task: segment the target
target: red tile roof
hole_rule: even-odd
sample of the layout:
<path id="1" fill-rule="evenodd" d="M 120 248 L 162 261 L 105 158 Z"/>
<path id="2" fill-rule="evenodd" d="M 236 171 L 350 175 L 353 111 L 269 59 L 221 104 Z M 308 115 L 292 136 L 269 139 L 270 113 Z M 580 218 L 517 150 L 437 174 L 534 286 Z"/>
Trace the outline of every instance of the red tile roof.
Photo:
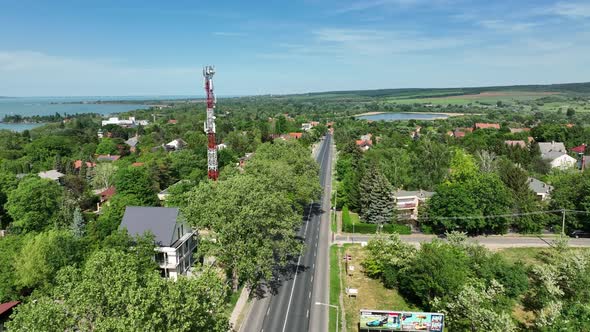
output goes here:
<path id="1" fill-rule="evenodd" d="M 74 163 L 74 168 L 77 169 L 81 168 L 82 164 L 82 160 L 76 160 Z M 92 168 L 96 166 L 96 163 L 94 163 L 86 161 L 86 164 L 87 168 Z"/>
<path id="2" fill-rule="evenodd" d="M 583 153 L 581 154 L 585 153 L 586 144 L 581 144 L 583 145 L 577 146 L 571 149 L 572 152 L 579 153 Z"/>
<path id="3" fill-rule="evenodd" d="M 495 129 L 500 129 L 500 125 L 496 123 L 475 123 L 475 129 L 486 129 L 490 128 Z"/>
<path id="4" fill-rule="evenodd" d="M 112 187 L 109 187 L 103 191 L 99 193 L 99 194 L 101 198 L 101 202 L 107 201 L 109 199 L 116 194 L 116 189 L 114 186 L 110 186 Z"/>
<path id="5" fill-rule="evenodd" d="M 289 133 L 288 135 L 293 138 L 298 139 L 300 139 L 302 137 L 302 133 Z"/>
<path id="6" fill-rule="evenodd" d="M 140 167 L 144 165 L 144 163 L 142 162 L 135 162 L 130 166 L 136 167 Z"/>
<path id="7" fill-rule="evenodd" d="M 7 312 L 21 303 L 18 301 L 12 301 L 10 302 L 0 304 L 0 315 L 1 315 Z"/>
<path id="8" fill-rule="evenodd" d="M 168 119 L 168 124 L 177 124 L 178 121 L 174 119 L 170 119 L 169 121 Z"/>

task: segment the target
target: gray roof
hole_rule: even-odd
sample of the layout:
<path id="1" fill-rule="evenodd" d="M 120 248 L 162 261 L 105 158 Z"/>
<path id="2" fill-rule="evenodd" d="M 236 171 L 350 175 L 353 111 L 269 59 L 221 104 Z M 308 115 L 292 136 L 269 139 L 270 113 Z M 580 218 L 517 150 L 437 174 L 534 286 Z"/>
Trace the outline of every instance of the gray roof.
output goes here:
<path id="1" fill-rule="evenodd" d="M 66 175 L 56 170 L 50 170 L 48 171 L 38 173 L 38 175 L 40 178 L 53 180 L 56 181 L 60 178 Z"/>
<path id="2" fill-rule="evenodd" d="M 423 199 L 425 198 L 429 198 L 434 195 L 434 192 L 425 191 L 423 190 L 413 191 L 397 190 L 394 194 L 395 197 L 401 197 L 416 196 Z"/>
<path id="3" fill-rule="evenodd" d="M 175 240 L 174 235 L 179 212 L 179 208 L 153 207 L 139 207 L 127 206 L 125 212 L 123 219 L 119 228 L 122 229 L 126 228 L 130 236 L 142 235 L 149 231 L 155 235 L 155 242 L 162 246 L 171 246 Z"/>
<path id="4" fill-rule="evenodd" d="M 548 194 L 552 191 L 553 187 L 537 179 L 530 177 L 528 179 L 528 185 L 530 189 L 534 192 L 538 194 Z"/>
<path id="5" fill-rule="evenodd" d="M 540 151 L 542 155 L 551 152 L 558 152 L 567 153 L 567 151 L 564 145 L 564 143 L 560 142 L 540 142 L 538 143 Z"/>
<path id="6" fill-rule="evenodd" d="M 566 154 L 566 153 L 561 152 L 557 151 L 551 151 L 541 155 L 542 159 L 547 160 L 553 160 Z"/>
<path id="7" fill-rule="evenodd" d="M 129 145 L 131 147 L 135 147 L 138 143 L 138 137 L 136 136 L 134 136 L 125 141 L 125 144 Z"/>

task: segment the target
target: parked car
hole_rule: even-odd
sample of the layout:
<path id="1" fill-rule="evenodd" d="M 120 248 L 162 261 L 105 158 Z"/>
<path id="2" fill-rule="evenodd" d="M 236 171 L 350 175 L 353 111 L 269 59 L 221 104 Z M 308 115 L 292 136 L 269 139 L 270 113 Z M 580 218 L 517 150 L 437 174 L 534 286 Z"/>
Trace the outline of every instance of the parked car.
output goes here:
<path id="1" fill-rule="evenodd" d="M 575 230 L 570 233 L 570 236 L 576 238 L 589 238 L 590 236 L 590 232 L 586 231 L 579 230 Z"/>

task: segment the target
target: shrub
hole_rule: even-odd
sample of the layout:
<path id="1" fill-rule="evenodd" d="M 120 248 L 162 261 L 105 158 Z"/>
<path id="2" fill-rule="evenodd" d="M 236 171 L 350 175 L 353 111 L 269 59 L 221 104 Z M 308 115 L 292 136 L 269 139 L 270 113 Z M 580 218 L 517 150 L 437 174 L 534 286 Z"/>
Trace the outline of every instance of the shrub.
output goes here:
<path id="1" fill-rule="evenodd" d="M 352 233 L 365 234 L 372 234 L 377 233 L 378 224 L 365 223 L 360 221 L 357 215 L 351 215 L 347 206 L 344 206 L 342 210 L 342 232 Z M 394 224 L 384 224 L 382 230 L 383 233 L 391 234 L 396 233 L 400 234 L 407 235 L 411 234 L 411 229 L 408 225 Z"/>

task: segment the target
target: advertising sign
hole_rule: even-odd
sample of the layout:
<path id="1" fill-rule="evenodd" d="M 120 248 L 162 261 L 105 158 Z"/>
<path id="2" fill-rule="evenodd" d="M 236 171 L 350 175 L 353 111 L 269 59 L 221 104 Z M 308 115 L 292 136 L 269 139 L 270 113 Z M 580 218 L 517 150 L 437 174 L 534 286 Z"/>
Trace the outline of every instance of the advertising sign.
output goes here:
<path id="1" fill-rule="evenodd" d="M 444 314 L 438 313 L 408 312 L 402 311 L 362 310 L 360 312 L 360 331 L 415 331 L 438 332 L 443 332 L 444 324 Z"/>

